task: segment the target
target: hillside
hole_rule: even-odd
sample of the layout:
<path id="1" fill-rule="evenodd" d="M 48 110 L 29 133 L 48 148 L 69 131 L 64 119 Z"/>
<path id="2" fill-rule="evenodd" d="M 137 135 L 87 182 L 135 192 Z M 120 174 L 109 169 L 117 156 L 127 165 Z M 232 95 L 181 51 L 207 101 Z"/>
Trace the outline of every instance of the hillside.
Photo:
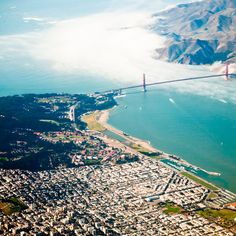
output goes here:
<path id="1" fill-rule="evenodd" d="M 172 62 L 195 65 L 204 64 L 211 64 L 218 61 L 233 63 L 235 62 L 236 52 L 236 0 L 206 0 L 185 4 L 181 4 L 168 10 L 160 12 L 154 15 L 156 19 L 152 29 L 156 32 L 167 37 L 164 48 L 157 49 L 158 54 L 158 58 Z"/>

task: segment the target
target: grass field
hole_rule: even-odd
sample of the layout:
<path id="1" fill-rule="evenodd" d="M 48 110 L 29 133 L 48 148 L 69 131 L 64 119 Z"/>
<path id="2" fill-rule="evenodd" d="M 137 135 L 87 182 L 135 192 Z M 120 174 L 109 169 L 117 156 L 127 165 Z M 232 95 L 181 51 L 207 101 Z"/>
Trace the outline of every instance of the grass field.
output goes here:
<path id="1" fill-rule="evenodd" d="M 52 120 L 43 120 L 43 119 L 39 121 L 44 122 L 54 124 L 58 126 L 60 125 L 60 123 L 56 121 Z"/>
<path id="2" fill-rule="evenodd" d="M 97 113 L 95 112 L 93 113 L 92 113 L 88 115 L 84 115 L 82 118 L 82 119 L 87 125 L 90 130 L 95 130 L 101 132 L 105 131 L 106 130 L 102 125 L 97 122 L 96 117 Z"/>
<path id="3" fill-rule="evenodd" d="M 3 161 L 8 161 L 10 160 L 6 157 L 0 157 L 0 162 Z"/>
<path id="4" fill-rule="evenodd" d="M 218 189 L 217 187 L 197 177 L 187 172 L 181 172 L 182 175 L 192 180 L 197 183 L 198 183 L 203 186 L 211 190 L 213 190 L 213 191 Z"/>
<path id="5" fill-rule="evenodd" d="M 53 98 L 39 98 L 38 101 L 40 103 L 47 103 L 54 102 L 58 101 L 56 102 L 61 102 L 65 103 L 70 101 L 72 100 L 68 97 L 64 96 L 57 96 Z"/>
<path id="6" fill-rule="evenodd" d="M 236 217 L 236 211 L 225 209 L 218 210 L 212 209 L 205 209 L 207 210 L 198 211 L 198 213 L 202 216 L 206 218 L 212 217 L 213 218 L 217 218 L 219 217 L 229 221 L 234 221 L 234 220 Z"/>
<path id="7" fill-rule="evenodd" d="M 218 195 L 216 193 L 212 192 L 208 195 L 208 199 L 213 199 L 217 197 Z"/>
<path id="8" fill-rule="evenodd" d="M 146 149 L 141 146 L 141 145 L 133 143 L 129 143 L 131 144 L 129 146 L 137 151 L 141 153 L 147 153 L 150 151 Z"/>
<path id="9" fill-rule="evenodd" d="M 164 207 L 163 213 L 164 212 L 166 214 L 178 214 L 182 212 L 183 210 L 182 208 L 178 206 L 171 203 L 166 203 Z"/>
<path id="10" fill-rule="evenodd" d="M 211 221 L 216 222 L 222 226 L 227 228 L 231 228 L 235 233 L 235 227 L 234 229 L 236 216 L 236 211 L 225 209 L 218 210 L 212 209 L 205 209 L 197 212 L 200 216 L 201 216 L 210 220 Z"/>
<path id="11" fill-rule="evenodd" d="M 27 208 L 27 206 L 22 202 L 18 199 L 16 198 L 11 198 L 7 200 L 0 199 L 0 211 L 1 211 L 6 215 L 10 215 L 15 212 L 19 212 Z"/>

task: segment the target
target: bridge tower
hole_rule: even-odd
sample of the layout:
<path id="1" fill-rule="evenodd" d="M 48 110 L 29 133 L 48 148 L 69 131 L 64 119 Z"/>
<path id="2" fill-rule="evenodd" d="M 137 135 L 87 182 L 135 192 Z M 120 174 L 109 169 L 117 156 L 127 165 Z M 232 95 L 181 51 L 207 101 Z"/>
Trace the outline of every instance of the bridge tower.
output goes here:
<path id="1" fill-rule="evenodd" d="M 146 92 L 147 91 L 146 88 L 146 76 L 144 72 L 143 75 L 143 91 Z"/>
<path id="2" fill-rule="evenodd" d="M 225 76 L 225 80 L 228 80 L 229 78 L 229 65 L 230 64 L 226 63 Z"/>

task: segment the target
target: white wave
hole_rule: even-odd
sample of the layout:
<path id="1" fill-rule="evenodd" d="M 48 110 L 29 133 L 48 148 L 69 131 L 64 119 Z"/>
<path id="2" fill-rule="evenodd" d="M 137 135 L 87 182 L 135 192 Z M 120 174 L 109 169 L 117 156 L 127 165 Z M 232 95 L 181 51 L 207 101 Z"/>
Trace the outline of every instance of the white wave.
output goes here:
<path id="1" fill-rule="evenodd" d="M 219 99 L 217 100 L 223 103 L 227 104 L 227 101 L 223 99 Z"/>
<path id="2" fill-rule="evenodd" d="M 171 98 L 169 98 L 169 100 L 172 104 L 176 104 L 176 102 Z"/>
<path id="3" fill-rule="evenodd" d="M 23 20 L 26 21 L 34 21 L 41 22 L 46 20 L 44 18 L 36 17 L 23 17 Z"/>
<path id="4" fill-rule="evenodd" d="M 118 95 L 114 97 L 117 99 L 122 98 L 127 96 L 124 94 L 120 94 L 122 95 Z"/>

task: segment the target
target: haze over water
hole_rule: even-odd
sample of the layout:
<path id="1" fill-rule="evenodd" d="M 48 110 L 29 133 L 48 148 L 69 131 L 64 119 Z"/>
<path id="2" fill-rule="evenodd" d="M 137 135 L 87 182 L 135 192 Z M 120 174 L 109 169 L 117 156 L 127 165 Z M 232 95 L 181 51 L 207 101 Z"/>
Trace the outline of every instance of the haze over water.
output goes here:
<path id="1" fill-rule="evenodd" d="M 28 93 L 45 93 L 49 92 L 72 93 L 84 93 L 105 90 L 111 88 L 140 83 L 142 74 L 146 72 L 148 82 L 159 80 L 166 80 L 212 73 L 209 67 L 203 66 L 189 66 L 169 64 L 154 59 L 154 50 L 163 44 L 163 38 L 149 31 L 145 27 L 152 23 L 151 14 L 166 7 L 170 4 L 186 2 L 173 0 L 163 1 L 103 0 L 99 1 L 53 0 L 43 0 L 39 2 L 28 0 L 3 0 L 0 4 L 0 96 Z M 236 136 L 236 85 L 235 81 L 226 82 L 220 78 L 207 81 L 183 83 L 176 85 L 158 87 L 145 94 L 141 93 L 129 95 L 119 100 L 120 105 L 111 114 L 110 123 L 115 126 L 130 134 L 150 141 L 152 145 L 162 150 L 179 155 L 191 163 L 211 171 L 216 171 L 222 173 L 221 177 L 203 176 L 208 180 L 236 192 L 236 150 L 235 146 Z"/>

